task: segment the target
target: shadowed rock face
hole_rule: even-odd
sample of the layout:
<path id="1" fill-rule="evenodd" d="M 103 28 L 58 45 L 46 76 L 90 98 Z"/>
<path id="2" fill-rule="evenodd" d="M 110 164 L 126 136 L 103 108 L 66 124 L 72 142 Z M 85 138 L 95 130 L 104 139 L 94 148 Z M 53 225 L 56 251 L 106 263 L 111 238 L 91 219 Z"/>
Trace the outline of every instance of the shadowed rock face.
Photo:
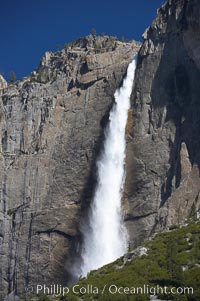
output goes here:
<path id="1" fill-rule="evenodd" d="M 168 1 L 158 11 L 158 15 L 144 34 L 144 42 L 139 53 L 135 87 L 132 96 L 132 106 L 129 116 L 127 138 L 127 173 L 125 195 L 126 208 L 127 212 L 126 221 L 130 234 L 131 242 L 140 241 L 160 227 L 164 228 L 169 225 L 183 221 L 194 210 L 199 210 L 200 202 L 199 192 L 200 188 L 199 168 L 200 164 L 200 141 L 199 137 L 200 129 L 200 39 L 200 10 L 199 1 L 193 0 Z"/>
<path id="2" fill-rule="evenodd" d="M 95 37 L 89 36 L 69 44 L 66 49 L 56 53 L 46 53 L 38 69 L 29 76 L 7 87 L 3 81 L 0 100 L 0 239 L 0 299 L 3 300 L 5 295 L 12 292 L 22 295 L 26 286 L 46 283 L 48 285 L 57 283 L 66 284 L 69 279 L 69 271 L 79 239 L 79 225 L 81 217 L 92 195 L 95 169 L 94 164 L 102 138 L 104 126 L 107 120 L 109 110 L 112 104 L 114 91 L 119 87 L 126 72 L 127 67 L 135 53 L 139 50 L 140 44 L 135 42 L 129 43 L 121 43 L 110 37 Z"/>

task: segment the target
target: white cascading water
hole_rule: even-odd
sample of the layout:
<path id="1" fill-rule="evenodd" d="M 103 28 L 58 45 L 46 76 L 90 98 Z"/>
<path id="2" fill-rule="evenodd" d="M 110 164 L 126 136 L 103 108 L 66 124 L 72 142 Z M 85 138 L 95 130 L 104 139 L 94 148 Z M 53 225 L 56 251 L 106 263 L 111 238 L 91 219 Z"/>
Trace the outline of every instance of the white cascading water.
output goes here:
<path id="1" fill-rule="evenodd" d="M 93 201 L 90 208 L 89 225 L 88 229 L 84 229 L 84 242 L 82 254 L 83 262 L 81 268 L 81 275 L 86 276 L 89 271 L 96 269 L 115 260 L 121 256 L 127 251 L 128 239 L 127 232 L 123 224 L 123 220 L 121 210 L 121 199 L 123 190 L 124 178 L 125 149 L 126 145 L 125 136 L 125 131 L 130 103 L 130 97 L 133 85 L 137 58 L 135 56 L 133 60 L 128 66 L 126 78 L 124 79 L 122 87 L 115 92 L 115 102 L 109 116 L 109 123 L 106 129 L 104 147 L 102 154 L 97 163 L 97 185 Z"/>

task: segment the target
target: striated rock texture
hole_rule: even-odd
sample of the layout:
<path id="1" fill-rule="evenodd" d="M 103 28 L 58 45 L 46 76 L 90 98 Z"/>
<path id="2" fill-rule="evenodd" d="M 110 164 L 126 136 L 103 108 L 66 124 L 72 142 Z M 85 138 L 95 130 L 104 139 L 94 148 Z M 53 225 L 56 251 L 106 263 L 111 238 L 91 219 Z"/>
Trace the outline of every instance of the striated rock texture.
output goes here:
<path id="1" fill-rule="evenodd" d="M 91 197 L 94 178 L 94 163 L 102 139 L 103 131 L 113 99 L 113 93 L 120 85 L 127 68 L 134 54 L 139 50 L 140 44 L 135 42 L 129 43 L 122 43 L 111 37 L 98 37 L 88 36 L 66 46 L 64 50 L 54 53 L 47 52 L 43 58 L 38 69 L 29 76 L 7 87 L 4 81 L 0 79 L 1 94 L 0 99 L 0 300 L 4 300 L 6 294 L 24 295 L 26 287 L 38 284 L 66 284 L 69 279 L 70 262 L 72 261 L 79 236 L 79 225 L 81 213 Z"/>
<path id="2" fill-rule="evenodd" d="M 125 191 L 126 213 L 126 223 L 130 233 L 131 243 L 141 241 L 156 230 L 182 221 L 200 208 L 200 180 L 199 176 L 200 160 L 200 54 L 200 6 L 198 0 L 168 0 L 158 11 L 158 15 L 144 34 L 144 42 L 139 52 L 134 91 L 132 95 L 132 107 L 129 113 L 129 118 L 127 128 L 127 174 Z"/>

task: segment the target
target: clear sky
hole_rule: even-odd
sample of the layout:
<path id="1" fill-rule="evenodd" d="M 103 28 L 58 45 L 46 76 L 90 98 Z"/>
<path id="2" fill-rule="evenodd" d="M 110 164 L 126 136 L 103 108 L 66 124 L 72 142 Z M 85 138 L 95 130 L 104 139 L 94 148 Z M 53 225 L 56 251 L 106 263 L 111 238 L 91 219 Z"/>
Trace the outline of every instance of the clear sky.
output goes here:
<path id="1" fill-rule="evenodd" d="M 116 35 L 119 39 L 123 36 L 128 39 L 141 40 L 141 36 L 145 29 L 156 15 L 156 10 L 165 1 L 163 0 L 84 0 L 0 0 L 0 26 L 1 30 L 0 61 L 0 71 L 8 80 L 10 71 L 15 71 L 18 79 L 28 74 L 36 68 L 39 64 L 40 59 L 47 50 L 56 51 L 56 44 L 64 44 L 80 37 L 90 34 L 92 28 L 96 29 L 98 34 L 104 32 L 109 35 Z"/>

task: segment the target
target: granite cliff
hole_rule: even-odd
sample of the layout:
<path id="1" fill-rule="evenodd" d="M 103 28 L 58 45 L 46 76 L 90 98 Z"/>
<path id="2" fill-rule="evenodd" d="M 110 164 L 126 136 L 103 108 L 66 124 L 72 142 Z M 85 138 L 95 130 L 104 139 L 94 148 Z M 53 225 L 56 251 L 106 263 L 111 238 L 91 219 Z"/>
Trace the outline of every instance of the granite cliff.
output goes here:
<path id="1" fill-rule="evenodd" d="M 0 133 L 1 137 L 0 170 L 0 300 L 8 293 L 23 294 L 26 286 L 38 284 L 66 283 L 74 256 L 81 239 L 79 231 L 80 221 L 90 202 L 95 184 L 95 161 L 102 143 L 103 132 L 113 100 L 113 94 L 116 88 L 120 86 L 128 65 L 135 53 L 139 50 L 134 89 L 132 93 L 131 104 L 126 132 L 127 141 L 126 180 L 123 201 L 126 225 L 129 231 L 131 246 L 134 246 L 156 231 L 184 221 L 189 216 L 195 216 L 200 206 L 199 188 L 200 146 L 199 134 L 200 130 L 200 57 L 199 53 L 200 11 L 199 0 L 168 0 L 158 11 L 157 17 L 143 35 L 144 41 L 141 49 L 139 43 L 122 43 L 113 38 L 88 36 L 70 44 L 63 50 L 56 53 L 47 52 L 43 58 L 38 69 L 29 76 L 9 86 L 4 79 L 0 76 Z"/>
<path id="2" fill-rule="evenodd" d="M 0 90 L 6 88 L 7 87 L 7 83 L 3 76 L 0 74 Z"/>
<path id="3" fill-rule="evenodd" d="M 66 283 L 69 279 L 69 272 L 80 237 L 79 230 L 80 219 L 91 198 L 94 185 L 95 161 L 103 136 L 103 131 L 113 99 L 114 91 L 119 87 L 134 54 L 139 50 L 140 44 L 136 42 L 122 43 L 111 37 L 100 37 L 88 36 L 66 45 L 65 49 L 56 53 L 47 52 L 42 59 L 39 68 L 29 76 L 13 84 L 8 85 L 2 76 L 0 80 L 0 225 L 0 300 L 3 300 L 5 295 L 9 294 L 24 295 L 26 287 L 38 284 Z"/>
<path id="4" fill-rule="evenodd" d="M 165 228 L 170 225 L 182 222 L 190 215 L 194 215 L 200 209 L 200 179 L 199 175 L 200 161 L 200 141 L 199 137 L 200 129 L 200 57 L 199 52 L 200 42 L 199 38 L 200 28 L 200 8 L 199 1 L 193 0 L 168 0 L 158 11 L 158 15 L 143 35 L 144 42 L 139 52 L 134 91 L 132 95 L 132 107 L 130 112 L 127 133 L 127 175 L 124 201 L 126 206 L 126 222 L 130 235 L 132 244 L 137 241 L 139 242 L 157 230 Z"/>

